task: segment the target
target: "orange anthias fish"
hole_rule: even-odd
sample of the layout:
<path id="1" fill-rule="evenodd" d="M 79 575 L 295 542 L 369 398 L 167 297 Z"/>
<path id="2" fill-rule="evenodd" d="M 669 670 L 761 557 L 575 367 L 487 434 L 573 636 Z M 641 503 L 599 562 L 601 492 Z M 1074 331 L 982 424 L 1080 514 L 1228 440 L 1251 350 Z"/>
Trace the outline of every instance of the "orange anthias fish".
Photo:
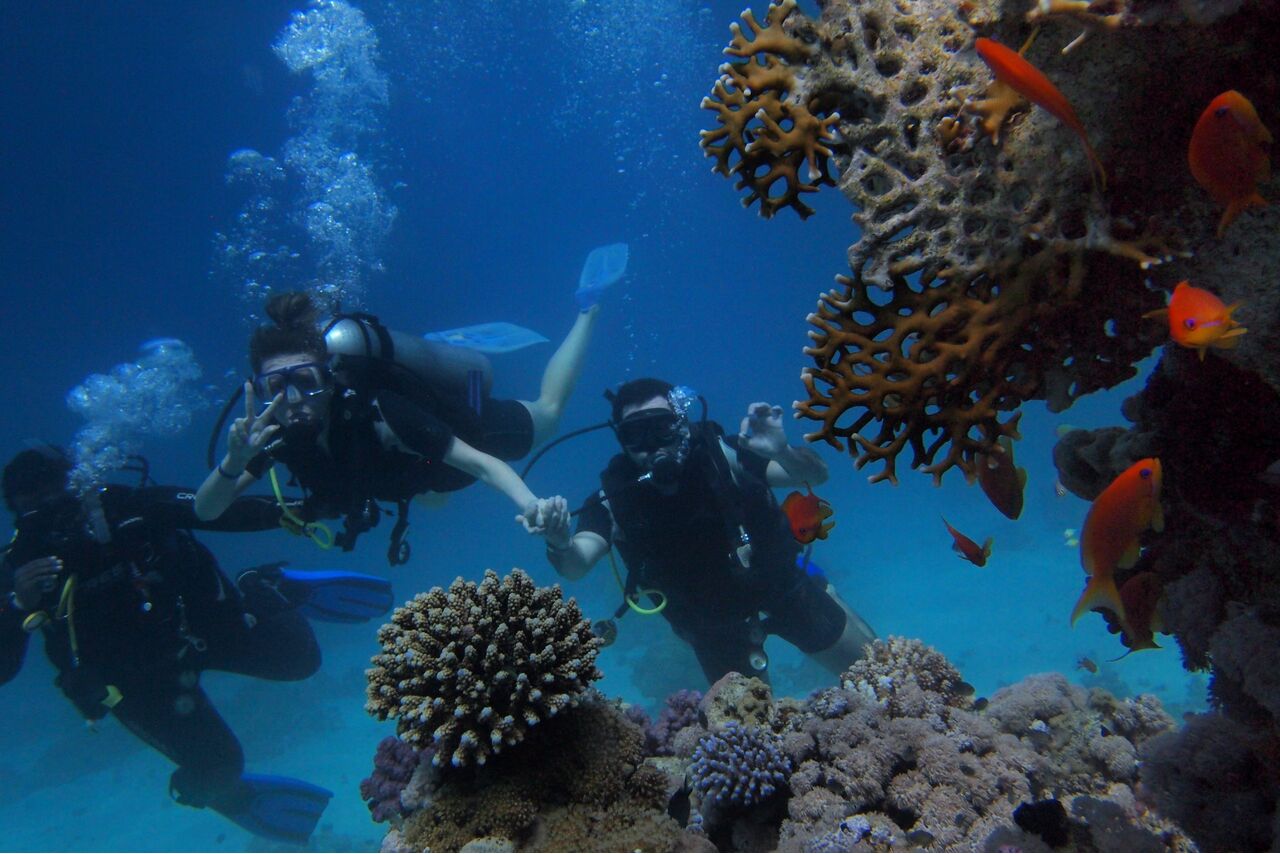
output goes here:
<path id="1" fill-rule="evenodd" d="M 1128 579 L 1120 586 L 1120 598 L 1125 609 L 1122 642 L 1131 651 L 1160 648 L 1153 637 L 1155 633 L 1165 631 L 1158 605 L 1163 592 L 1161 580 L 1154 572 L 1140 572 Z"/>
<path id="2" fill-rule="evenodd" d="M 1082 564 L 1090 578 L 1071 615 L 1072 624 L 1086 611 L 1101 607 L 1111 610 L 1123 625 L 1127 625 L 1124 605 L 1114 579 L 1115 569 L 1133 566 L 1140 556 L 1140 536 L 1149 527 L 1157 531 L 1163 530 L 1163 516 L 1160 500 L 1162 469 L 1158 458 L 1146 458 L 1135 463 L 1118 476 L 1094 501 L 1086 517 L 1080 541 Z"/>
<path id="3" fill-rule="evenodd" d="M 1241 306 L 1238 302 L 1227 306 L 1213 293 L 1191 285 L 1186 281 L 1181 281 L 1175 288 L 1167 308 L 1147 313 L 1144 317 L 1158 318 L 1167 316 L 1171 339 L 1181 346 L 1198 350 L 1200 359 L 1204 359 L 1207 349 L 1211 347 L 1230 349 L 1237 345 L 1239 337 L 1248 331 L 1232 318 L 1231 314 Z"/>
<path id="4" fill-rule="evenodd" d="M 817 539 L 826 539 L 835 522 L 824 522 L 834 513 L 829 503 L 814 494 L 810 486 L 806 483 L 807 495 L 794 490 L 782 502 L 781 509 L 787 517 L 794 539 L 803 544 L 808 544 Z"/>
<path id="5" fill-rule="evenodd" d="M 988 537 L 980 548 L 973 540 L 961 533 L 948 523 L 946 519 L 942 517 L 944 524 L 954 540 L 952 548 L 961 557 L 980 567 L 984 566 L 992 552 L 993 538 Z"/>
<path id="6" fill-rule="evenodd" d="M 1022 510 L 1027 476 L 1026 469 L 1015 466 L 1012 441 L 1007 437 L 1001 437 L 998 444 L 1005 451 L 977 455 L 975 461 L 977 467 L 979 484 L 991 503 L 1006 517 L 1014 520 L 1018 519 Z"/>
<path id="7" fill-rule="evenodd" d="M 1104 190 L 1106 186 L 1106 172 L 1090 143 L 1083 126 L 1069 101 L 1045 75 L 1017 52 L 1006 46 L 987 38 L 980 37 L 975 42 L 975 50 L 992 71 L 998 82 L 1003 83 L 1028 100 L 1041 107 L 1064 123 L 1079 136 Z"/>
<path id="8" fill-rule="evenodd" d="M 1191 172 L 1198 183 L 1207 190 L 1217 203 L 1226 208 L 1218 227 L 1217 236 L 1221 237 L 1228 225 L 1246 208 L 1268 204 L 1257 191 L 1257 185 L 1270 177 L 1270 146 L 1273 141 L 1272 135 L 1261 122 L 1252 103 L 1237 91 L 1229 90 L 1216 97 L 1201 115 L 1192 133 L 1188 155 Z"/>

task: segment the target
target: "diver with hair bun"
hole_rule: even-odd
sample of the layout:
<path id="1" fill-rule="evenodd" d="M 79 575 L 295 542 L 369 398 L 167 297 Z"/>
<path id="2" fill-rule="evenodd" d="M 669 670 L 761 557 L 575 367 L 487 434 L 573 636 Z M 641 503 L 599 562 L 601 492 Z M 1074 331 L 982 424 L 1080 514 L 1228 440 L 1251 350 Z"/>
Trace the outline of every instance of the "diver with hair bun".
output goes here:
<path id="1" fill-rule="evenodd" d="M 539 533 L 550 499 L 539 499 L 506 461 L 518 460 L 556 431 L 566 401 L 576 383 L 599 308 L 595 301 L 608 282 L 578 292 L 580 311 L 570 332 L 547 364 L 536 401 L 490 398 L 491 373 L 487 358 L 477 351 L 391 331 L 367 314 L 339 315 L 324 322 L 307 292 L 277 293 L 265 307 L 272 322 L 256 329 L 248 350 L 254 378 L 244 386 L 245 414 L 229 427 L 227 452 L 198 491 L 195 510 L 203 519 L 217 518 L 233 500 L 280 461 L 306 495 L 294 526 L 327 544 L 318 520 L 341 518 L 345 527 L 331 543 L 349 551 L 359 535 L 377 524 L 383 511 L 378 502 L 392 502 L 399 506 L 387 558 L 394 565 L 408 560 L 408 544 L 403 540 L 410 500 L 427 492 L 453 492 L 480 480 L 507 496 L 520 512 L 515 519 L 531 532 Z"/>

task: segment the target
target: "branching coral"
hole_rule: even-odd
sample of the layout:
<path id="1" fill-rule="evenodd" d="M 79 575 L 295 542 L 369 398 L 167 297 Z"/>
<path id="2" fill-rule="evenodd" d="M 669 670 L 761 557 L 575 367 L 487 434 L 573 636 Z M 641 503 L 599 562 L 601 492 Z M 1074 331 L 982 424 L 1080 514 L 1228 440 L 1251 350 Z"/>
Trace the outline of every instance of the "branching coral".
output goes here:
<path id="1" fill-rule="evenodd" d="M 724 53 L 744 60 L 724 64 L 711 96 L 703 99 L 702 107 L 716 112 L 720 127 L 701 133 L 705 154 L 717 160 L 713 170 L 726 177 L 738 176 L 737 188 L 751 191 L 742 201 L 745 208 L 759 200 L 761 216 L 769 218 L 784 207 L 791 207 L 804 219 L 814 211 L 800 199 L 800 194 L 816 192 L 820 184 L 834 185 L 828 166 L 838 114 L 823 115 L 820 99 L 795 98 L 795 69 L 814 55 L 814 48 L 784 30 L 784 23 L 797 6 L 796 0 L 785 0 L 769 6 L 764 26 L 758 22 L 749 8 L 741 16 L 751 31 L 750 39 L 736 23 L 732 24 L 733 40 Z M 774 190 L 776 182 L 784 182 L 781 193 Z"/>
<path id="2" fill-rule="evenodd" d="M 859 465 L 883 464 L 873 480 L 896 481 L 895 459 L 909 447 L 913 465 L 938 479 L 953 466 L 973 477 L 973 457 L 1017 430 L 1013 413 L 1026 400 L 1045 399 L 1056 412 L 1081 395 L 1124 381 L 1159 338 L 1159 331 L 1136 320 L 1163 299 L 1142 281 L 1150 268 L 1183 254 L 1183 244 L 1161 216 L 1166 199 L 1142 196 L 1150 146 L 1133 138 L 1133 106 L 1111 97 L 1113 73 L 1093 58 L 1087 67 L 1058 55 L 1054 37 L 1042 36 L 1029 59 L 1050 69 L 1079 112 L 1115 180 L 1105 198 L 1091 188 L 1089 163 L 1067 127 L 1039 108 L 1000 128 L 1012 99 L 985 123 L 981 98 L 993 77 L 971 48 L 978 32 L 1016 45 L 1029 30 L 997 0 L 895 2 L 827 0 L 820 21 L 808 20 L 787 3 L 772 5 L 764 27 L 748 16 L 754 41 L 737 31 L 729 52 L 750 58 L 743 67 L 720 82 L 712 106 L 723 125 L 703 137 L 721 172 L 753 143 L 730 144 L 729 139 L 752 137 L 746 123 L 759 112 L 761 129 L 777 117 L 748 102 L 753 93 L 782 91 L 788 104 L 820 105 L 828 117 L 837 115 L 838 140 L 823 143 L 841 169 L 840 187 L 857 207 L 858 240 L 848 251 L 852 273 L 820 301 L 807 354 L 816 364 L 803 374 L 809 399 L 796 403 L 797 415 L 820 422 L 806 438 L 849 450 Z M 1126 72 L 1143 73 L 1165 61 L 1144 44 L 1122 43 L 1129 12 L 1055 2 L 1032 14 L 1057 18 L 1070 14 L 1113 32 L 1099 45 L 1124 59 Z M 737 171 L 768 172 L 760 163 L 738 164 Z M 725 99 L 740 95 L 736 110 Z M 792 145 L 797 165 L 803 149 Z"/>
<path id="3" fill-rule="evenodd" d="M 723 810 L 732 810 L 752 807 L 767 801 L 784 788 L 791 771 L 791 761 L 783 752 L 781 738 L 763 727 L 745 726 L 731 722 L 701 740 L 693 755 L 690 773 L 693 788 L 705 802 Z"/>
<path id="4" fill-rule="evenodd" d="M 529 729 L 574 705 L 590 683 L 601 675 L 594 662 L 601 644 L 574 600 L 563 601 L 559 585 L 539 589 L 520 569 L 501 579 L 490 569 L 479 584 L 458 579 L 446 591 L 437 587 L 397 609 L 378 633 L 383 650 L 368 671 L 368 711 L 378 719 L 397 718 L 397 731 L 413 747 L 435 746 L 433 762 L 459 766 L 484 762 L 492 755 L 523 740 Z"/>

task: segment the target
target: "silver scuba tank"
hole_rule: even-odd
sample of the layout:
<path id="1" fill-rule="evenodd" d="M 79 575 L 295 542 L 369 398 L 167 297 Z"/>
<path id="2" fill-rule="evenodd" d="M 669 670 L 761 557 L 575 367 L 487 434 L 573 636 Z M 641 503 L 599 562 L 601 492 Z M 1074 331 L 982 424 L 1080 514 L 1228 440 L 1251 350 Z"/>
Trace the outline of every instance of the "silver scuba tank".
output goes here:
<path id="1" fill-rule="evenodd" d="M 329 323 L 325 330 L 326 349 L 331 356 L 342 356 L 390 359 L 442 393 L 468 402 L 477 409 L 480 401 L 489 396 L 493 379 L 491 363 L 485 354 L 471 349 L 425 339 L 387 328 L 370 315 L 348 316 L 339 317 Z M 341 373 L 341 360 L 334 368 Z"/>

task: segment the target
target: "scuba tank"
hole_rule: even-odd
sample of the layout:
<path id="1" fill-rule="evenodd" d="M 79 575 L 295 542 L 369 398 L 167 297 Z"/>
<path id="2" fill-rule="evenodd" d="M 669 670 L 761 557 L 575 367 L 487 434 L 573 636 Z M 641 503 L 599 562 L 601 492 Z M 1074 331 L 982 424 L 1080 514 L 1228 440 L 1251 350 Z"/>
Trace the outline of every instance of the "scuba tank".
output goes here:
<path id="1" fill-rule="evenodd" d="M 486 355 L 474 350 L 441 342 L 431 341 L 387 328 L 373 315 L 358 313 L 337 315 L 325 327 L 323 332 L 327 351 L 333 359 L 333 370 L 340 380 L 350 383 L 349 373 L 367 373 L 372 369 L 376 374 L 388 375 L 393 385 L 400 384 L 392 372 L 407 373 L 411 379 L 434 390 L 440 396 L 454 402 L 465 402 L 467 407 L 477 412 L 490 392 L 493 380 L 492 367 Z"/>

